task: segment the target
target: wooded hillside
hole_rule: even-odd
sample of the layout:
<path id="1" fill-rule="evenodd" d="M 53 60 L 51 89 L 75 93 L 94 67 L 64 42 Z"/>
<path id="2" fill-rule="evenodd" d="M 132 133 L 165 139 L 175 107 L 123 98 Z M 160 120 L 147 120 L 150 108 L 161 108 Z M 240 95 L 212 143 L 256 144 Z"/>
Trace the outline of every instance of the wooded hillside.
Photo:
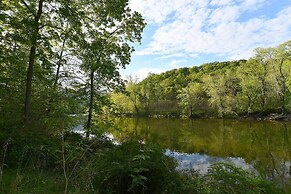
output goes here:
<path id="1" fill-rule="evenodd" d="M 111 96 L 112 101 L 116 104 L 121 113 L 125 113 L 145 115 L 158 115 L 179 116 L 181 115 L 194 117 L 197 116 L 202 117 L 215 116 L 224 117 L 255 114 L 262 115 L 272 113 L 279 113 L 285 114 L 290 112 L 291 104 L 291 96 L 290 92 L 291 88 L 291 67 L 290 54 L 291 40 L 272 48 L 257 48 L 253 57 L 248 60 L 231 61 L 207 63 L 189 68 L 184 68 L 176 69 L 160 74 L 150 74 L 147 78 L 140 82 L 130 78 L 126 88 L 127 93 L 113 93 Z"/>

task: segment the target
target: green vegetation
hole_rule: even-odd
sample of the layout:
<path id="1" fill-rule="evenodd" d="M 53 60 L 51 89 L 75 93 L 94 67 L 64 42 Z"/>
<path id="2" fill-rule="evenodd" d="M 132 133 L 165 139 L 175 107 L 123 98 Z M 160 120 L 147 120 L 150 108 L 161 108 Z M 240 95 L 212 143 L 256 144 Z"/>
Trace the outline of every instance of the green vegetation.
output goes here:
<path id="1" fill-rule="evenodd" d="M 180 119 L 158 118 L 132 118 L 123 117 L 113 119 L 119 129 L 112 129 L 111 132 L 117 141 L 122 141 L 134 137 L 148 143 L 154 143 L 170 150 L 182 153 L 182 161 L 184 167 L 199 169 L 205 170 L 200 165 L 210 164 L 214 161 L 222 159 L 225 161 L 233 161 L 232 158 L 240 162 L 234 164 L 241 164 L 242 166 L 249 165 L 251 169 L 254 168 L 261 176 L 271 180 L 277 185 L 290 187 L 291 183 L 291 179 L 288 179 L 290 170 L 291 150 L 290 144 L 291 140 L 290 133 L 291 127 L 291 122 L 283 122 L 229 119 Z M 183 158 L 184 153 L 190 157 Z M 193 155 L 199 154 L 198 158 Z"/>
<path id="2" fill-rule="evenodd" d="M 2 132 L 1 141 L 6 143 L 3 148 L 1 158 L 1 182 L 0 193 L 78 193 L 82 194 L 91 193 L 218 193 L 243 193 L 248 190 L 252 193 L 284 193 L 282 191 L 260 177 L 254 175 L 228 164 L 215 164 L 209 170 L 209 174 L 201 175 L 192 171 L 180 172 L 176 170 L 177 164 L 174 159 L 165 155 L 165 151 L 158 146 L 150 143 L 142 144 L 135 140 L 124 142 L 120 145 L 115 145 L 110 141 L 103 137 L 94 137 L 87 139 L 80 135 L 68 132 L 59 136 L 53 136 L 48 134 L 43 130 L 41 134 L 30 136 L 30 134 L 12 135 L 9 130 Z"/>
<path id="3" fill-rule="evenodd" d="M 123 88 L 124 85 L 118 70 L 125 67 L 130 61 L 131 54 L 134 49 L 129 43 L 134 42 L 141 42 L 141 34 L 146 24 L 139 13 L 130 11 L 127 0 L 117 1 L 94 1 L 90 0 L 73 2 L 52 0 L 48 1 L 40 0 L 29 1 L 23 0 L 6 0 L 0 2 L 0 62 L 1 66 L 0 85 L 0 100 L 1 104 L 0 111 L 0 123 L 24 125 L 25 129 L 37 124 L 54 130 L 66 128 L 71 124 L 70 114 L 87 114 L 86 128 L 90 131 L 93 126 L 94 112 L 98 113 L 103 105 L 108 103 L 104 96 L 109 90 Z"/>
<path id="4" fill-rule="evenodd" d="M 262 179 L 250 176 L 238 169 L 224 165 L 227 173 L 220 174 L 223 178 L 239 171 L 238 181 L 230 182 L 228 187 L 215 188 L 214 182 L 221 180 L 215 177 L 216 172 L 211 170 L 208 176 L 193 175 L 176 171 L 176 164 L 174 160 L 164 155 L 164 150 L 155 145 L 139 143 L 135 140 L 116 145 L 102 136 L 112 123 L 108 122 L 102 115 L 105 111 L 117 112 L 116 108 L 108 97 L 111 91 L 123 91 L 124 83 L 119 74 L 119 69 L 124 68 L 129 63 L 133 50 L 132 43 L 140 43 L 145 23 L 141 15 L 129 9 L 127 0 L 78 0 L 74 1 L 62 0 L 0 0 L 0 144 L 1 148 L 0 163 L 0 193 L 150 193 L 207 193 L 216 192 L 218 188 L 223 192 L 232 192 L 242 184 L 253 188 L 253 192 L 263 193 L 276 188 Z M 193 110 L 201 105 L 197 101 L 201 98 L 209 98 L 210 90 L 200 91 L 200 86 L 194 83 L 191 92 L 191 101 L 186 101 L 180 91 L 188 85 L 184 78 L 186 74 L 189 80 L 201 80 L 199 76 L 191 78 L 192 72 L 200 73 L 199 67 L 191 69 L 182 69 L 174 82 L 170 78 L 164 82 L 164 91 L 156 89 L 159 77 L 154 74 L 140 84 L 128 82 L 128 97 L 121 96 L 121 101 L 130 100 L 132 107 L 122 107 L 125 113 L 149 114 L 157 106 L 159 111 L 172 106 L 168 113 L 176 113 L 178 105 L 177 100 L 178 94 L 184 109 L 193 105 Z M 290 80 L 287 76 L 288 68 L 285 48 L 283 45 L 276 58 L 270 62 L 276 82 L 272 82 L 275 88 L 278 100 L 270 103 L 278 103 L 284 113 L 289 102 Z M 83 135 L 71 131 L 81 123 L 85 123 Z M 207 101 L 201 108 L 200 112 L 209 111 Z M 204 67 L 206 71 L 214 72 L 215 66 Z M 233 79 L 225 75 L 221 82 Z M 229 107 L 220 113 L 226 113 Z M 166 97 L 161 98 L 159 92 Z M 222 180 L 228 185 L 227 179 Z M 264 105 L 269 106 L 266 100 Z M 217 99 L 212 102 L 217 104 Z"/>
<path id="5" fill-rule="evenodd" d="M 198 67 L 175 69 L 158 75 L 154 74 L 149 75 L 145 80 L 138 82 L 131 78 L 128 83 L 125 94 L 119 93 L 113 93 L 110 98 L 122 112 L 120 113 L 156 116 L 160 115 L 167 116 L 206 117 L 233 117 L 249 115 L 261 116 L 275 113 L 284 115 L 290 113 L 291 109 L 291 52 L 290 54 L 291 40 L 279 45 L 279 46 L 271 48 L 259 48 L 255 50 L 255 55 L 248 60 L 244 60 L 225 62 L 215 62 L 202 65 Z"/>

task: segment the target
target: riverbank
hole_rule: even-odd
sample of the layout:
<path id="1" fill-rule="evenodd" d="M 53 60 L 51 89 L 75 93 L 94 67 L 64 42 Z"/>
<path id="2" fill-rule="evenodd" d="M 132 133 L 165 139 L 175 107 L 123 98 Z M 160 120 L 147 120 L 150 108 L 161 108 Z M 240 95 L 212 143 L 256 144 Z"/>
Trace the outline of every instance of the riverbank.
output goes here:
<path id="1" fill-rule="evenodd" d="M 180 113 L 175 112 L 171 113 L 172 112 L 166 112 L 168 113 L 150 114 L 138 114 L 140 115 L 134 114 L 128 114 L 130 113 L 124 114 L 120 114 L 117 116 L 122 117 L 127 117 L 131 118 L 135 117 L 154 118 L 181 118 L 200 119 L 242 119 L 261 120 L 270 120 L 287 121 L 291 121 L 291 115 L 290 113 L 286 114 L 277 113 L 261 112 L 257 112 L 248 114 L 232 115 L 227 115 L 219 116 L 200 114 L 193 114 L 188 116 L 179 114 Z"/>
<path id="2" fill-rule="evenodd" d="M 11 136 L 2 134 L 0 139 L 3 146 L 0 173 L 1 177 L 0 186 L 0 193 L 36 193 L 73 193 L 77 194 L 102 193 L 172 193 L 235 193 L 241 192 L 244 193 L 250 192 L 255 193 L 284 193 L 283 189 L 277 187 L 272 183 L 265 180 L 263 177 L 255 175 L 227 163 L 218 163 L 211 166 L 205 176 L 191 170 L 183 171 L 177 171 L 177 162 L 171 157 L 165 155 L 165 150 L 156 144 L 150 143 L 145 144 L 133 139 L 127 141 L 119 145 L 114 145 L 103 136 L 96 137 L 89 139 L 85 139 L 78 134 L 72 133 L 66 133 L 54 136 L 45 133 L 39 134 L 30 134 Z"/>
<path id="3" fill-rule="evenodd" d="M 271 114 L 264 116 L 257 115 L 256 117 L 256 115 L 252 116 L 246 116 L 243 118 L 251 118 L 259 120 L 271 120 L 286 121 L 291 121 L 291 115 L 286 115 L 274 113 L 272 114 Z"/>

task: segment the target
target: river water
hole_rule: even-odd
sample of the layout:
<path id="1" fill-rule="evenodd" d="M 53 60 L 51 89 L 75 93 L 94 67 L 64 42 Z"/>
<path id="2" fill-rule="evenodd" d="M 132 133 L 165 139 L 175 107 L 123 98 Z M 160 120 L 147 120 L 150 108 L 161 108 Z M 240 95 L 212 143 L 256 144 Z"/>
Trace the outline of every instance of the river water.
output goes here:
<path id="1" fill-rule="evenodd" d="M 260 121 L 248 120 L 233 120 L 211 119 L 198 119 L 194 120 L 188 119 L 173 119 L 151 118 L 114 118 L 115 127 L 110 130 L 114 139 L 121 142 L 130 138 L 137 138 L 144 142 L 154 142 L 160 145 L 166 149 L 166 154 L 175 157 L 179 162 L 179 169 L 193 169 L 205 174 L 209 166 L 216 162 L 229 162 L 244 169 L 248 169 L 255 173 L 259 173 L 266 178 L 283 184 L 290 183 L 291 179 L 291 122 Z"/>

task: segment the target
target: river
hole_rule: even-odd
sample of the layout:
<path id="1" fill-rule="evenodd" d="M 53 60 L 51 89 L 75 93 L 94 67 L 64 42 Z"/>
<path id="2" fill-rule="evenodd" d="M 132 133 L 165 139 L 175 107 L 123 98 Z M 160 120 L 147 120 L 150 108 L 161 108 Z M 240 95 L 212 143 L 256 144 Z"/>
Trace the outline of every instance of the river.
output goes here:
<path id="1" fill-rule="evenodd" d="M 259 173 L 266 178 L 282 184 L 289 184 L 291 180 L 291 122 L 260 121 L 248 120 L 203 119 L 173 119 L 151 118 L 114 118 L 115 127 L 110 130 L 114 139 L 121 142 L 130 138 L 136 138 L 143 142 L 154 142 L 166 149 L 166 154 L 175 157 L 179 162 L 178 169 L 193 169 L 205 174 L 209 166 L 216 162 L 229 162 L 244 169 L 248 169 L 255 173 Z"/>

